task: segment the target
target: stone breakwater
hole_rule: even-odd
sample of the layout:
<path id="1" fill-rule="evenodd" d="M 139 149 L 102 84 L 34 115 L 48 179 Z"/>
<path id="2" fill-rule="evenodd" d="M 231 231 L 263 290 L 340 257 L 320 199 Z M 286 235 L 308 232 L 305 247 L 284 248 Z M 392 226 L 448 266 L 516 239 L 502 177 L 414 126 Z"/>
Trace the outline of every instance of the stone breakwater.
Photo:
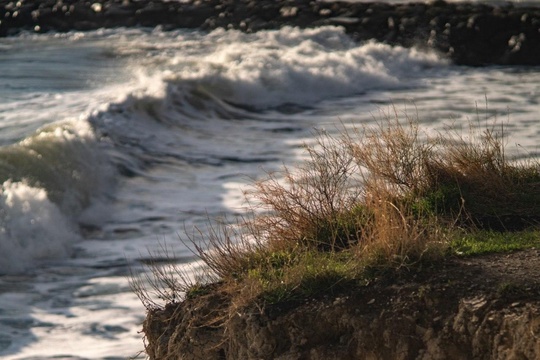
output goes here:
<path id="1" fill-rule="evenodd" d="M 375 40 L 393 45 L 414 46 L 438 51 L 458 64 L 477 66 L 494 64 L 505 65 L 540 65 L 540 7 L 515 7 L 511 4 L 492 6 L 483 4 L 434 2 L 397 4 L 329 2 L 290 0 L 204 0 L 188 1 L 116 0 L 46 0 L 40 1 L 28 0 L 0 1 L 0 36 L 11 36 L 21 31 L 50 32 L 83 31 L 101 28 L 130 27 L 151 27 L 160 26 L 166 30 L 185 28 L 211 30 L 216 28 L 237 29 L 247 32 L 279 28 L 285 26 L 311 27 L 329 25 L 342 26 L 356 41 Z"/>

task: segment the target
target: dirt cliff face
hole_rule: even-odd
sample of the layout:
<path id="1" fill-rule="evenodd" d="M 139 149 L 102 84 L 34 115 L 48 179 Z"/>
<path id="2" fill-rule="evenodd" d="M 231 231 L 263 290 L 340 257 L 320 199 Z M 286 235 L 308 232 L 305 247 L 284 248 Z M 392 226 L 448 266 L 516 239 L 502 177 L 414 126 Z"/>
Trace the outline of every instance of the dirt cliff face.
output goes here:
<path id="1" fill-rule="evenodd" d="M 420 270 L 407 270 L 385 275 L 368 286 L 352 289 L 346 293 L 329 294 L 299 302 L 259 307 L 254 305 L 235 309 L 217 285 L 208 294 L 176 304 L 169 304 L 165 309 L 149 311 L 144 327 L 150 359 L 341 359 L 540 359 L 540 250 L 529 250 L 509 254 L 488 256 L 466 260 L 454 258 L 443 264 Z"/>

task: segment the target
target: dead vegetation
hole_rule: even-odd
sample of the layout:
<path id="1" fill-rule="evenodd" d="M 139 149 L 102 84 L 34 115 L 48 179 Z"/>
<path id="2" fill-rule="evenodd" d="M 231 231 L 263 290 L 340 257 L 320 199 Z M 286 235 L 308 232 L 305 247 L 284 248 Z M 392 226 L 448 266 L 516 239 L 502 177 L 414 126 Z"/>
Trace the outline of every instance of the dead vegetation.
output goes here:
<path id="1" fill-rule="evenodd" d="M 540 220 L 540 164 L 532 160 L 514 162 L 505 155 L 504 128 L 494 126 L 467 136 L 454 132 L 431 136 L 421 131 L 417 122 L 410 119 L 402 121 L 396 116 L 379 121 L 378 126 L 345 129 L 340 136 L 331 136 L 321 132 L 315 145 L 306 148 L 308 160 L 293 169 L 285 167 L 281 172 L 269 174 L 264 180 L 256 182 L 246 196 L 250 209 L 247 215 L 232 225 L 214 224 L 208 232 L 191 234 L 187 240 L 195 245 L 196 255 L 205 263 L 204 274 L 195 282 L 183 271 L 171 266 L 166 270 L 159 266 L 151 266 L 154 272 L 153 280 L 146 281 L 168 304 L 180 301 L 183 296 L 206 296 L 208 288 L 213 294 L 217 291 L 230 298 L 230 306 L 212 319 L 227 331 L 226 322 L 241 308 L 248 306 L 263 307 L 267 304 L 302 299 L 365 284 L 377 272 L 439 261 L 455 252 L 452 242 L 466 235 L 496 231 L 521 231 L 536 226 Z M 135 281 L 135 290 L 151 312 L 163 307 L 151 299 L 143 285 L 144 281 Z"/>

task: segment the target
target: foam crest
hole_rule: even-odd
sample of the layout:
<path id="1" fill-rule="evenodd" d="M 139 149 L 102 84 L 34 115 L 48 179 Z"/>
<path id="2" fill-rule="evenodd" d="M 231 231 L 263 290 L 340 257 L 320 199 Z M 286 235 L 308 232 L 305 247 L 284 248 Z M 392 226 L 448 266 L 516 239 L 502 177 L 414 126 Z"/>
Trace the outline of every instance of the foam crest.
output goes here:
<path id="1" fill-rule="evenodd" d="M 212 40 L 217 44 L 203 56 L 198 53 L 183 55 L 175 60 L 178 70 L 174 74 L 175 81 L 182 80 L 196 81 L 205 90 L 228 102 L 264 108 L 289 103 L 308 105 L 314 102 L 330 98 L 356 94 L 375 89 L 388 89 L 413 85 L 425 76 L 425 70 L 434 67 L 446 66 L 446 62 L 438 58 L 436 54 L 371 42 L 360 44 L 354 42 L 339 28 L 331 27 L 304 30 L 295 28 L 284 28 L 278 31 L 266 31 L 253 34 L 245 34 L 235 31 L 216 30 L 208 36 L 207 41 Z"/>
<path id="2" fill-rule="evenodd" d="M 0 274 L 20 272 L 35 266 L 35 262 L 40 260 L 65 257 L 71 253 L 72 244 L 79 236 L 73 231 L 73 226 L 61 212 L 57 205 L 50 201 L 45 190 L 41 188 L 32 187 L 25 182 L 17 182 L 7 181 L 2 184 L 0 196 Z"/>
<path id="3" fill-rule="evenodd" d="M 23 181 L 36 188 L 43 188 L 47 193 L 49 199 L 58 206 L 66 216 L 75 216 L 88 206 L 93 199 L 103 195 L 112 182 L 113 171 L 100 150 L 89 124 L 85 121 L 74 120 L 49 125 L 40 129 L 33 135 L 13 145 L 0 148 L 0 181 L 12 180 L 16 182 Z"/>
<path id="4" fill-rule="evenodd" d="M 35 262 L 46 259 L 64 257 L 70 254 L 73 242 L 81 237 L 77 231 L 77 223 L 82 212 L 91 205 L 106 196 L 114 182 L 114 171 L 100 147 L 89 124 L 82 119 L 48 125 L 18 143 L 0 148 L 0 180 L 3 184 L 0 199 L 0 273 L 13 273 L 23 271 L 33 267 Z"/>
<path id="5" fill-rule="evenodd" d="M 275 121 L 272 114 L 273 110 L 289 112 L 300 111 L 324 100 L 363 93 L 367 91 L 416 86 L 424 80 L 431 69 L 445 67 L 446 63 L 434 54 L 376 43 L 356 44 L 340 27 L 323 27 L 315 29 L 286 28 L 249 34 L 236 31 L 216 30 L 208 34 L 187 31 L 128 34 L 116 51 L 134 58 L 132 65 L 133 75 L 137 80 L 121 100 L 108 104 L 92 114 L 88 119 L 97 132 L 104 135 L 115 147 L 109 156 L 124 175 L 143 174 L 146 165 L 169 159 L 211 163 L 222 157 L 235 157 L 235 151 L 225 143 L 218 148 L 209 146 L 207 139 L 218 137 L 225 138 L 224 133 L 232 130 L 233 125 L 222 121 L 233 119 L 252 120 L 260 122 Z"/>

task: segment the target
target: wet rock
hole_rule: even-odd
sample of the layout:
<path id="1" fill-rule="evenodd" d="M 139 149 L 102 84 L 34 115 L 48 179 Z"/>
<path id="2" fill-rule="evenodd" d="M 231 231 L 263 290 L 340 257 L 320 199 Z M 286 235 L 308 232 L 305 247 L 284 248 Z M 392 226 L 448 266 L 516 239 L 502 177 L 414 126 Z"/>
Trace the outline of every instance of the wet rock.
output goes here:
<path id="1" fill-rule="evenodd" d="M 298 8 L 296 7 L 285 6 L 280 9 L 280 13 L 282 17 L 295 17 L 298 13 Z"/>

